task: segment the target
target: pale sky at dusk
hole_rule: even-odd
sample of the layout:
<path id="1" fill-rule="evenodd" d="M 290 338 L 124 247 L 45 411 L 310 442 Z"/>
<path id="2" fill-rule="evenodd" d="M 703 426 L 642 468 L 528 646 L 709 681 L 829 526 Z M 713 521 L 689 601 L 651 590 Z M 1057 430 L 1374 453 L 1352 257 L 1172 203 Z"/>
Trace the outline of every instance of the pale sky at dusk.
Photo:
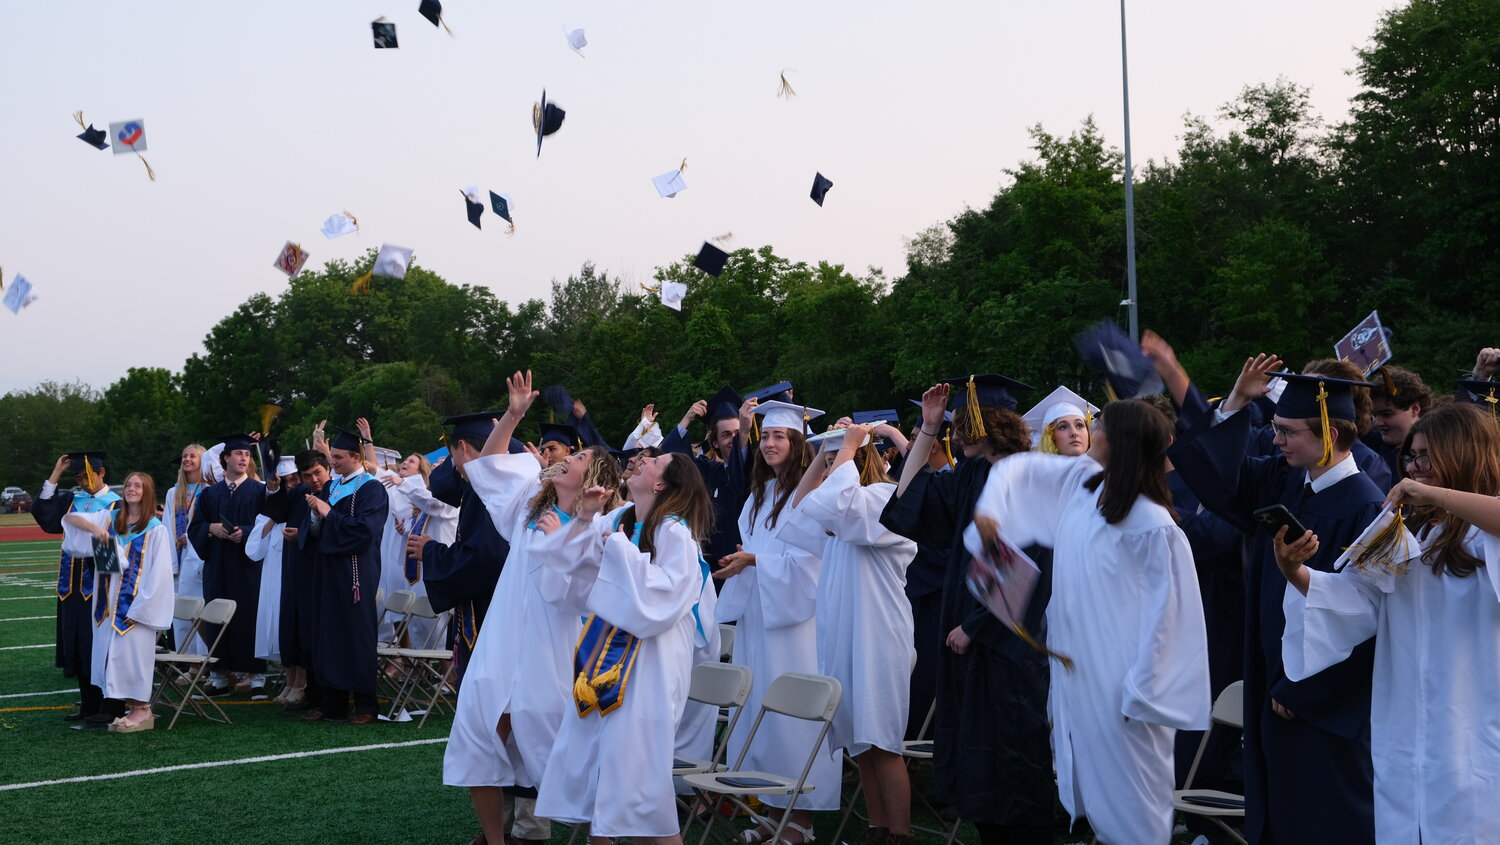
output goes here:
<path id="1" fill-rule="evenodd" d="M 18 272 L 32 281 L 39 300 L 16 316 L 0 309 L 0 394 L 50 379 L 106 386 L 132 366 L 182 367 L 212 325 L 255 292 L 280 293 L 287 279 L 270 265 L 286 239 L 302 242 L 313 270 L 386 241 L 415 249 L 417 262 L 456 284 L 481 284 L 511 303 L 539 297 L 587 260 L 634 283 L 727 230 L 734 248 L 770 245 L 788 259 L 842 264 L 856 274 L 878 265 L 893 279 L 904 271 L 903 238 L 991 199 L 1008 169 L 1029 156 L 1027 127 L 1037 123 L 1064 135 L 1092 113 L 1111 145 L 1122 144 L 1118 4 L 1107 0 L 1032 2 L 553 2 L 446 1 L 453 38 L 417 16 L 417 0 L 265 0 L 252 4 L 196 0 L 5 2 L 0 7 L 0 263 L 7 286 Z M 1133 147 L 1137 167 L 1175 152 L 1185 112 L 1211 117 L 1245 85 L 1287 78 L 1312 88 L 1313 105 L 1330 123 L 1342 119 L 1357 84 L 1347 73 L 1390 1 L 1137 2 L 1129 7 Z M 114 120 L 145 119 L 154 184 L 135 157 L 95 151 L 74 138 L 78 109 L 101 130 Z M 482 232 L 467 224 L 459 188 L 472 184 L 512 195 L 518 231 L 510 238 L 487 208 Z M 536 158 L 529 112 L 544 86 L 568 117 Z M 687 190 L 671 200 L 658 198 L 649 180 L 687 158 Z M 346 208 L 360 218 L 362 233 L 329 241 L 317 231 L 325 217 Z M 374 50 L 368 24 L 381 15 L 398 24 L 399 50 Z M 807 197 L 815 170 L 835 182 L 822 209 Z M 578 26 L 588 33 L 584 59 L 569 50 L 563 31 Z M 778 73 L 785 68 L 798 97 L 777 99 Z M 93 345 L 75 332 L 87 317 L 103 330 Z"/>

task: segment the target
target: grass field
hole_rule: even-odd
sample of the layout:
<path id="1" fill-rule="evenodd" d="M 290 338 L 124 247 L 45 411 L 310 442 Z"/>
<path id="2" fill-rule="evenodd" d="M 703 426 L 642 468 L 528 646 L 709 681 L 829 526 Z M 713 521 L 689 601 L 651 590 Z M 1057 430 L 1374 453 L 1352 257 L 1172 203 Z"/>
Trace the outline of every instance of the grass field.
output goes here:
<path id="1" fill-rule="evenodd" d="M 240 693 L 223 705 L 235 723 L 226 726 L 185 715 L 172 732 L 160 718 L 158 730 L 130 735 L 70 730 L 60 717 L 75 709 L 76 686 L 53 666 L 57 541 L 0 542 L 0 820 L 0 843 L 73 843 L 103 838 L 112 845 L 232 842 L 467 843 L 478 830 L 465 791 L 441 784 L 441 764 L 451 718 L 435 716 L 420 730 L 414 722 L 355 727 L 339 724 L 305 725 L 273 703 L 249 701 Z M 826 812 L 815 821 L 819 842 L 831 843 L 838 815 Z M 568 828 L 555 824 L 552 842 L 567 843 Z M 843 838 L 857 842 L 863 827 L 855 820 Z M 959 841 L 978 845 L 974 830 L 965 824 Z M 940 837 L 919 834 L 922 845 L 941 845 Z M 919 814 L 918 824 L 937 824 L 934 818 Z M 919 770 L 914 786 L 926 782 Z"/>

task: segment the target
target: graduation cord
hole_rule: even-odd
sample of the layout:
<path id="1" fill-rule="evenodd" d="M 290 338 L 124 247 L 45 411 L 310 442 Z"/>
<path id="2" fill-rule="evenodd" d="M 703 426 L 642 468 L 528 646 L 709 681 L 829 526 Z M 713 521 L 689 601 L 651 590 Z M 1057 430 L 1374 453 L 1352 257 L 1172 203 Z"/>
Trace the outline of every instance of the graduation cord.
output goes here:
<path id="1" fill-rule="evenodd" d="M 352 604 L 359 604 L 361 596 L 361 588 L 358 567 L 359 555 L 350 555 L 352 586 Z M 350 506 L 350 518 L 354 518 L 356 510 L 356 500 L 358 488 L 349 494 Z"/>

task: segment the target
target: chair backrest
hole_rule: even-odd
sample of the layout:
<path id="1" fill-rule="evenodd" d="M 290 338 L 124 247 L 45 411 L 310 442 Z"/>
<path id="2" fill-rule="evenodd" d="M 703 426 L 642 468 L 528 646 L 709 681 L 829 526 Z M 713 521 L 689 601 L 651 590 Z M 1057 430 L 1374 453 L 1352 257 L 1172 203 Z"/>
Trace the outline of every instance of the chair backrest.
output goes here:
<path id="1" fill-rule="evenodd" d="M 693 667 L 688 696 L 690 700 L 718 707 L 742 707 L 748 699 L 753 681 L 753 673 L 748 666 L 715 662 L 705 662 Z"/>
<path id="2" fill-rule="evenodd" d="M 1213 721 L 1237 728 L 1243 728 L 1243 714 L 1244 704 L 1243 681 L 1236 681 L 1225 688 L 1216 699 L 1213 705 L 1211 716 Z"/>
<path id="3" fill-rule="evenodd" d="M 225 626 L 230 622 L 235 612 L 237 605 L 234 600 L 220 598 L 209 602 L 204 606 L 199 615 L 200 621 L 205 624 Z"/>
<path id="4" fill-rule="evenodd" d="M 174 612 L 174 619 L 191 622 L 197 620 L 205 604 L 203 598 L 196 596 L 179 595 L 175 597 Z"/>
<path id="5" fill-rule="evenodd" d="M 409 590 L 396 590 L 391 593 L 384 603 L 384 612 L 405 616 L 411 612 L 416 596 L 414 592 Z"/>
<path id="6" fill-rule="evenodd" d="M 720 643 L 720 656 L 721 660 L 728 660 L 732 657 L 735 634 L 735 626 L 731 624 L 723 623 L 719 624 Z"/>
<path id="7" fill-rule="evenodd" d="M 376 605 L 378 607 L 383 607 L 384 605 L 385 592 L 383 587 L 377 587 L 375 599 Z"/>
<path id="8" fill-rule="evenodd" d="M 842 686 L 836 678 L 805 673 L 785 673 L 774 680 L 762 699 L 762 707 L 769 711 L 805 720 L 830 721 L 838 708 L 842 697 Z"/>
<path id="9" fill-rule="evenodd" d="M 411 615 L 417 617 L 427 619 L 435 619 L 437 616 L 432 607 L 429 598 L 425 595 L 417 595 L 409 593 L 409 591 L 401 591 L 408 592 L 412 597 L 409 607 Z"/>

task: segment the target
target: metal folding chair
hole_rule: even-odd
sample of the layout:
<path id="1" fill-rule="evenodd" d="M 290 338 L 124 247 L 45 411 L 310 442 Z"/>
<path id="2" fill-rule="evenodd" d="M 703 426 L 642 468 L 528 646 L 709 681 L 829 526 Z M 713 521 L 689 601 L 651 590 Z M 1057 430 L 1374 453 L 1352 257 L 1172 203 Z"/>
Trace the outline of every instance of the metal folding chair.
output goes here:
<path id="1" fill-rule="evenodd" d="M 1242 681 L 1236 681 L 1225 688 L 1215 700 L 1211 713 L 1211 725 L 1204 733 L 1184 783 L 1184 788 L 1173 792 L 1174 811 L 1205 817 L 1223 829 L 1227 835 L 1243 845 L 1247 839 L 1224 821 L 1225 817 L 1243 819 L 1245 814 L 1245 800 L 1243 795 L 1214 790 L 1191 788 L 1204 752 L 1216 725 L 1243 730 L 1244 693 Z"/>
<path id="2" fill-rule="evenodd" d="M 427 719 L 438 706 L 445 706 L 450 712 L 454 709 L 448 677 L 453 656 L 451 649 L 431 648 L 435 643 L 429 642 L 415 648 L 397 648 L 396 653 L 407 668 L 397 693 L 393 698 L 389 718 L 394 719 L 407 704 L 425 697 L 426 705 L 418 727 L 424 726 Z M 407 617 L 408 624 L 414 618 L 437 620 L 439 615 L 434 612 L 427 596 L 415 596 L 411 603 Z M 442 625 L 433 624 L 429 638 L 434 640 L 444 630 Z"/>
<path id="3" fill-rule="evenodd" d="M 175 710 L 167 726 L 168 731 L 172 729 L 185 708 L 190 707 L 198 715 L 210 721 L 232 722 L 218 703 L 201 692 L 200 686 L 208 676 L 210 668 L 219 659 L 214 655 L 236 610 L 236 602 L 228 599 L 216 599 L 202 606 L 193 621 L 187 641 L 191 641 L 191 635 L 206 630 L 216 631 L 204 655 L 176 652 L 163 652 L 155 655 L 155 670 L 159 681 L 151 705 L 164 702 Z M 219 715 L 215 719 L 202 704 L 206 702 Z M 191 605 L 178 604 L 177 610 L 190 609 Z M 186 681 L 183 689 L 176 689 L 179 680 Z M 193 601 L 193 597 L 181 597 L 179 601 Z"/>

